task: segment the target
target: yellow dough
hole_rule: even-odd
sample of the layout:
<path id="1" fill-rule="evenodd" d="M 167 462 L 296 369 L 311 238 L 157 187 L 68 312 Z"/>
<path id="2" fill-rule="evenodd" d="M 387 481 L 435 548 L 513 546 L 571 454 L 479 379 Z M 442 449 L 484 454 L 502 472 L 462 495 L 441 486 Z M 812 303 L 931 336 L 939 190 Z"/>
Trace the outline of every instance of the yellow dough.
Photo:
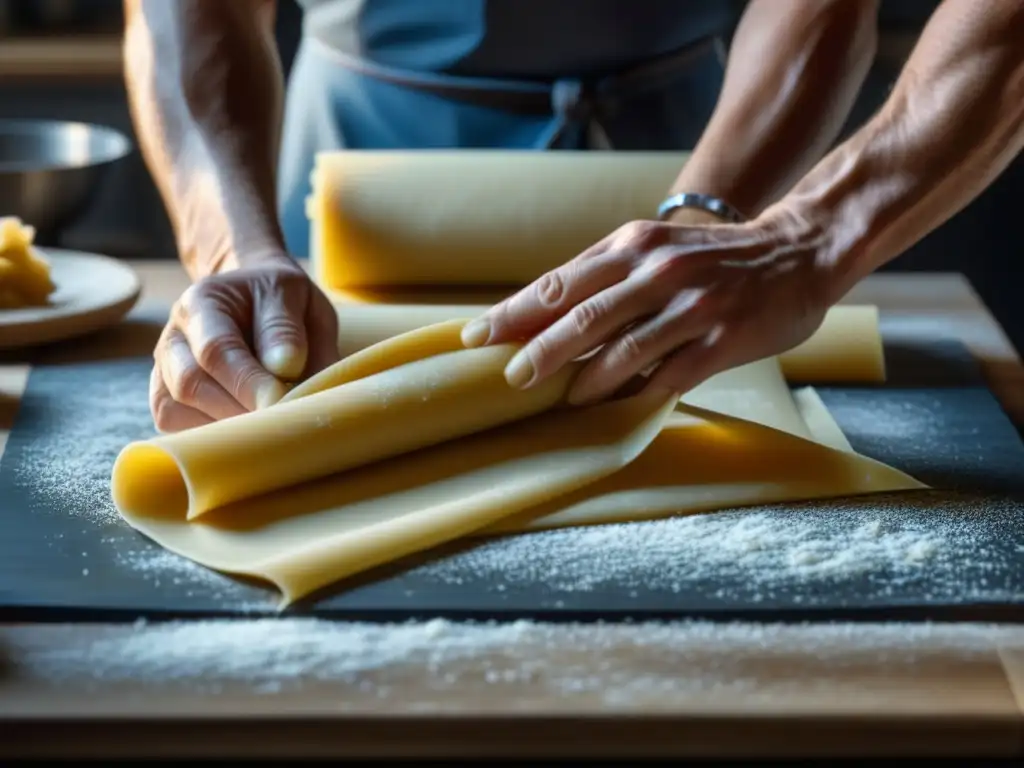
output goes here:
<path id="1" fill-rule="evenodd" d="M 349 151 L 319 154 L 312 176 L 313 190 L 308 206 L 311 222 L 311 257 L 319 283 L 333 289 L 390 286 L 482 286 L 526 284 L 612 233 L 619 226 L 635 219 L 651 218 L 690 154 L 675 152 L 618 152 L 434 150 L 430 151 Z"/>
<path id="2" fill-rule="evenodd" d="M 48 298 L 56 289 L 51 279 L 49 263 L 33 248 L 35 229 L 24 224 L 17 217 L 0 217 L 0 309 L 15 309 L 47 305 Z"/>
<path id="3" fill-rule="evenodd" d="M 756 503 L 923 487 L 911 477 L 851 451 L 819 401 L 791 396 L 776 357 L 726 372 L 688 393 L 680 403 L 642 396 L 576 409 L 561 403 L 572 377 L 565 375 L 531 393 L 510 389 L 501 373 L 515 346 L 463 350 L 457 341 L 462 322 L 454 321 L 415 330 L 363 350 L 293 390 L 284 400 L 269 409 L 127 446 L 116 461 L 112 481 L 115 504 L 127 522 L 163 546 L 211 568 L 266 579 L 280 588 L 285 605 L 349 576 L 460 537 L 515 530 L 639 519 Z M 818 436 L 811 424 L 833 424 Z"/>
<path id="4" fill-rule="evenodd" d="M 814 337 L 792 351 L 720 374 L 678 399 L 643 395 L 576 409 L 563 402 L 577 369 L 572 367 L 534 390 L 509 388 L 502 374 L 517 345 L 465 350 L 458 335 L 464 323 L 497 301 L 632 219 L 649 217 L 686 160 L 682 153 L 330 152 L 318 158 L 309 206 L 315 279 L 331 298 L 339 315 L 341 362 L 298 386 L 272 408 L 124 447 L 113 468 L 111 493 L 127 523 L 169 550 L 216 570 L 267 580 L 280 590 L 283 607 L 349 577 L 452 540 L 704 512 L 746 505 L 920 488 L 923 484 L 896 469 L 855 453 L 813 389 L 789 390 L 792 382 L 883 381 L 886 375 L 876 307 L 834 307 Z"/>
<path id="5" fill-rule="evenodd" d="M 722 373 L 686 395 L 652 443 L 637 459 L 619 471 L 581 489 L 495 523 L 478 533 L 484 535 L 569 526 L 634 521 L 748 505 L 924 487 L 903 473 L 854 452 L 816 393 L 810 387 L 791 394 L 774 358 Z"/>
<path id="6" fill-rule="evenodd" d="M 449 150 L 407 151 L 348 150 L 317 155 L 308 207 L 311 223 L 311 260 L 314 279 L 330 296 L 339 314 L 339 350 L 345 356 L 407 331 L 444 321 L 476 317 L 489 306 L 586 249 L 631 220 L 650 219 L 690 155 L 686 152 L 616 152 Z M 884 382 L 880 341 L 867 330 L 877 321 L 874 307 L 840 308 L 828 315 L 826 332 L 781 357 L 785 376 L 791 381 Z"/>
<path id="7" fill-rule="evenodd" d="M 514 347 L 448 351 L 444 339 L 457 340 L 461 322 L 417 330 L 359 353 L 298 388 L 274 408 L 125 447 L 113 470 L 113 500 L 128 522 L 168 548 L 209 566 L 266 578 L 277 584 L 289 601 L 346 576 L 473 531 L 512 512 L 522 510 L 619 469 L 638 455 L 657 433 L 674 403 L 639 397 L 599 406 L 600 419 L 590 412 L 559 405 L 572 377 L 562 376 L 532 392 L 512 390 L 501 375 Z M 421 350 L 425 356 L 411 361 L 410 350 Z"/>

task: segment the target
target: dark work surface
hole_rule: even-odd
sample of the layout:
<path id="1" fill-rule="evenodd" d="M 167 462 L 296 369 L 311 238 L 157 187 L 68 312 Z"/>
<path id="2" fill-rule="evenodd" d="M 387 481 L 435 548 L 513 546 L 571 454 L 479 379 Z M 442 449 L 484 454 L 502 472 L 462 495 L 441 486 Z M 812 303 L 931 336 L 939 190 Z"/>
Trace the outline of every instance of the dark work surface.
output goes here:
<path id="1" fill-rule="evenodd" d="M 870 618 L 1013 619 L 1024 614 L 1024 445 L 992 396 L 981 384 L 969 357 L 958 346 L 936 345 L 923 349 L 889 349 L 891 382 L 884 388 L 829 387 L 818 390 L 857 450 L 914 474 L 937 490 L 739 510 L 656 522 L 555 531 L 438 550 L 344 584 L 318 601 L 295 607 L 289 612 L 360 619 L 471 618 L 625 619 L 667 617 L 798 619 Z M 275 613 L 276 592 L 216 574 L 163 551 L 120 521 L 109 502 L 109 467 L 123 444 L 152 434 L 146 398 L 149 359 L 35 368 L 0 467 L 0 617 L 6 619 L 91 620 Z"/>

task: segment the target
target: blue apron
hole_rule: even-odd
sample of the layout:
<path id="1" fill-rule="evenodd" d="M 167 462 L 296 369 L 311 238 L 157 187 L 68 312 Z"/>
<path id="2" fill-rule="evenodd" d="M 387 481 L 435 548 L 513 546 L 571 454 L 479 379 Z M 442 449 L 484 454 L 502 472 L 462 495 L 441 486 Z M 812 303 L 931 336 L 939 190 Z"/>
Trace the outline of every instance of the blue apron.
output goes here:
<path id="1" fill-rule="evenodd" d="M 465 13 L 445 29 L 401 27 L 402 0 L 363 0 L 377 15 L 366 14 L 361 22 L 371 28 L 371 45 L 327 43 L 320 35 L 307 33 L 303 37 L 290 74 L 281 149 L 278 188 L 280 215 L 288 249 L 298 258 L 309 256 L 309 224 L 304 211 L 316 152 L 343 149 L 486 148 L 534 150 L 599 148 L 625 150 L 693 148 L 714 108 L 723 77 L 726 33 L 719 15 L 717 29 L 698 29 L 686 36 L 687 13 L 681 11 L 684 44 L 641 61 L 630 61 L 613 71 L 601 71 L 591 63 L 577 74 L 549 54 L 539 73 L 528 68 L 546 53 L 532 53 L 527 41 L 513 57 L 510 45 L 489 60 L 478 53 L 484 46 L 466 30 L 475 31 L 470 21 L 482 25 L 483 0 L 420 0 L 415 10 L 444 8 Z M 528 29 L 531 22 L 528 0 L 516 0 L 524 16 L 517 21 Z M 431 44 L 435 59 L 421 55 L 416 62 L 417 44 Z M 520 71 L 494 60 L 502 56 L 515 61 Z M 555 7 L 570 0 L 547 0 Z M 580 32 L 570 26 L 565 35 Z M 734 21 L 738 12 L 723 16 Z M 560 51 L 553 40 L 547 47 Z"/>

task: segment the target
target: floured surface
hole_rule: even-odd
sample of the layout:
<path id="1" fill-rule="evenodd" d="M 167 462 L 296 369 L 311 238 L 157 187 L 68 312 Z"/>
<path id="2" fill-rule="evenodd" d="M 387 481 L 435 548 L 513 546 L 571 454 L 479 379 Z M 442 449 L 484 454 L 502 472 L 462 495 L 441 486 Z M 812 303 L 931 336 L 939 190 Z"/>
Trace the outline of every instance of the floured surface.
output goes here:
<path id="1" fill-rule="evenodd" d="M 412 575 L 447 585 L 490 583 L 496 601 L 518 601 L 523 591 L 542 581 L 563 606 L 582 600 L 594 610 L 608 589 L 627 590 L 629 595 L 704 593 L 709 604 L 818 606 L 835 598 L 830 592 L 856 582 L 864 592 L 897 598 L 915 584 L 929 584 L 929 598 L 987 599 L 1001 582 L 1000 571 L 1013 565 L 993 544 L 1004 529 L 1005 517 L 1022 508 L 992 499 L 961 497 L 953 504 L 944 494 L 931 492 L 912 496 L 893 495 L 867 499 L 788 504 L 783 508 L 763 506 L 712 514 L 646 522 L 561 530 L 490 542 L 418 568 Z M 975 547 L 980 561 L 972 566 L 960 560 L 963 552 Z"/>
<path id="2" fill-rule="evenodd" d="M 649 613 L 728 616 L 750 610 L 810 617 L 879 611 L 927 609 L 944 616 L 985 603 L 1012 608 L 1024 597 L 1024 505 L 1007 497 L 933 493 L 919 499 L 878 498 L 739 511 L 617 528 L 614 540 L 602 540 L 597 529 L 542 532 L 514 542 L 494 543 L 439 563 L 409 564 L 397 573 L 374 574 L 377 580 L 311 606 L 313 612 L 347 616 L 479 615 L 512 618 L 541 613 L 569 615 L 578 610 L 612 619 Z M 127 528 L 109 502 L 109 475 L 92 467 L 109 468 L 121 445 L 153 433 L 145 395 L 151 360 L 145 359 L 35 370 L 0 469 L 0 523 L 8 534 L 0 542 L 0 598 L 7 616 L 26 615 L 26 608 L 43 608 L 42 615 L 87 617 L 118 609 L 128 616 L 275 612 L 274 594 L 211 572 L 170 554 Z M 884 460 L 942 487 L 986 487 L 1024 478 L 1024 447 L 991 395 L 981 388 L 900 389 L 909 382 L 897 380 L 883 389 L 821 389 L 821 395 L 858 451 Z M 720 538 L 731 554 L 696 544 Z M 119 408 L 108 410 L 113 395 Z"/>

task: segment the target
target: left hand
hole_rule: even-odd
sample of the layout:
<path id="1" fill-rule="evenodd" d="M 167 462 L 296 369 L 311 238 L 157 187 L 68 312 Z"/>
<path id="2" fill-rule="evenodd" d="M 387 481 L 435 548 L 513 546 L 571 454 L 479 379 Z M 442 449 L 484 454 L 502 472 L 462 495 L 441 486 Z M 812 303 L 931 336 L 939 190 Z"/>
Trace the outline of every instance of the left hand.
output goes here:
<path id="1" fill-rule="evenodd" d="M 264 253 L 231 254 L 222 268 L 197 281 L 186 290 L 173 307 L 171 317 L 156 346 L 150 386 L 151 408 L 158 431 L 166 433 L 182 431 L 272 405 L 287 392 L 287 383 L 303 380 L 337 361 L 337 317 L 332 305 L 293 258 L 284 252 L 271 251 Z"/>
<path id="2" fill-rule="evenodd" d="M 687 225 L 647 221 L 631 222 L 557 269 L 490 309 L 484 316 L 467 325 L 462 337 L 467 346 L 529 340 L 504 372 L 511 386 L 524 387 L 537 384 L 574 360 L 595 352 L 579 373 L 568 396 L 572 404 L 585 404 L 609 398 L 653 369 L 644 387 L 682 394 L 718 372 L 786 351 L 808 339 L 821 324 L 831 296 L 829 272 L 819 241 L 796 217 L 777 216 L 744 224 Z"/>

